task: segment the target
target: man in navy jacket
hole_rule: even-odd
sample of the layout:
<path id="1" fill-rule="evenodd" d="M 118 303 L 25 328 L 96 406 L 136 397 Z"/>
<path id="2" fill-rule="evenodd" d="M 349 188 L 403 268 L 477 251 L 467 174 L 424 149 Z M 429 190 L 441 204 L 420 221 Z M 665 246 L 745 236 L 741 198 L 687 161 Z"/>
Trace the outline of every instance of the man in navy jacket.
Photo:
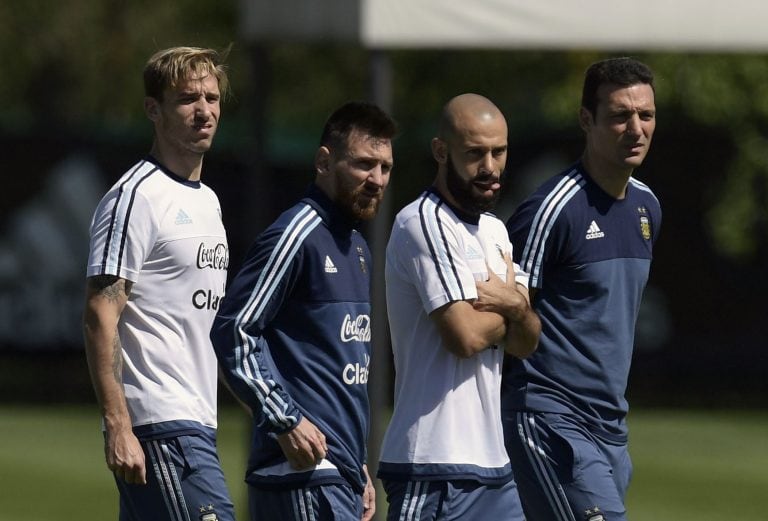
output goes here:
<path id="1" fill-rule="evenodd" d="M 253 439 L 246 477 L 252 519 L 371 519 L 375 508 L 374 490 L 365 463 L 369 416 L 367 384 L 371 350 L 370 309 L 371 258 L 367 243 L 354 226 L 375 216 L 392 169 L 392 143 L 397 127 L 390 117 L 372 103 L 350 102 L 337 109 L 326 123 L 315 159 L 316 178 L 302 200 L 285 212 L 257 238 L 221 304 L 210 336 L 231 390 L 251 409 L 253 416 Z"/>

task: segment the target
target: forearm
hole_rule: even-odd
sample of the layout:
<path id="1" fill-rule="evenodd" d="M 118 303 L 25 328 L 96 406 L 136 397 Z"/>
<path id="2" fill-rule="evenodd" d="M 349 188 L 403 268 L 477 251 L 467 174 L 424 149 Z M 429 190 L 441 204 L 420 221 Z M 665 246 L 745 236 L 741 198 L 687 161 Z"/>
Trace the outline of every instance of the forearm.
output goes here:
<path id="1" fill-rule="evenodd" d="M 504 344 L 505 352 L 519 358 L 524 358 L 531 355 L 537 349 L 541 328 L 541 324 L 538 316 L 529 306 L 523 311 L 518 311 L 512 315 L 506 317 L 506 332 L 504 340 Z"/>
<path id="2" fill-rule="evenodd" d="M 469 302 L 459 301 L 450 304 L 433 312 L 432 317 L 436 322 L 446 349 L 460 358 L 468 358 L 486 349 L 490 346 L 500 344 L 504 342 L 506 331 L 505 319 L 497 313 L 475 310 Z"/>
<path id="3" fill-rule="evenodd" d="M 497 313 L 478 311 L 473 310 L 470 320 L 473 325 L 472 332 L 475 336 L 474 342 L 464 342 L 474 354 L 484 350 L 491 346 L 498 345 L 502 345 L 505 341 L 507 330 L 506 320 Z"/>
<path id="4" fill-rule="evenodd" d="M 84 331 L 86 354 L 92 384 L 107 430 L 119 430 L 130 428 L 131 422 L 126 402 L 122 380 L 122 350 L 116 328 L 105 327 L 93 318 L 90 320 L 86 319 L 84 326 Z"/>
<path id="5" fill-rule="evenodd" d="M 86 355 L 92 383 L 107 429 L 130 429 L 131 423 L 126 403 L 122 378 L 122 349 L 118 333 L 118 321 L 127 302 L 132 283 L 113 276 L 96 276 L 86 280 L 86 299 L 83 317 L 83 327 Z"/>
<path id="6" fill-rule="evenodd" d="M 104 421 L 106 431 L 105 444 L 105 457 L 108 468 L 114 472 L 116 478 L 131 484 L 146 484 L 146 470 L 143 450 L 132 429 L 132 423 L 126 402 L 122 378 L 122 349 L 117 328 L 119 319 L 127 301 L 131 286 L 131 282 L 112 276 L 96 276 L 88 279 L 83 325 L 86 353 L 91 379 Z"/>
<path id="7" fill-rule="evenodd" d="M 499 343 L 503 345 L 506 352 L 520 358 L 528 357 L 537 347 L 541 327 L 539 319 L 535 312 L 531 308 L 528 288 L 521 284 L 513 282 L 513 277 L 510 283 L 500 283 L 499 277 L 493 277 L 487 282 L 481 282 L 477 283 L 478 293 L 478 299 L 474 305 L 474 309 L 497 313 L 504 323 L 505 328 L 503 338 Z M 506 258 L 509 263 L 509 273 L 514 273 L 510 260 Z"/>
<path id="8" fill-rule="evenodd" d="M 257 425 L 263 426 L 268 430 L 278 433 L 282 433 L 294 429 L 302 416 L 291 398 L 278 382 L 270 366 L 266 342 L 262 337 L 253 335 L 248 329 L 246 324 L 236 324 L 235 319 L 219 315 L 214 322 L 211 334 L 212 343 L 228 388 L 238 400 L 249 408 Z"/>

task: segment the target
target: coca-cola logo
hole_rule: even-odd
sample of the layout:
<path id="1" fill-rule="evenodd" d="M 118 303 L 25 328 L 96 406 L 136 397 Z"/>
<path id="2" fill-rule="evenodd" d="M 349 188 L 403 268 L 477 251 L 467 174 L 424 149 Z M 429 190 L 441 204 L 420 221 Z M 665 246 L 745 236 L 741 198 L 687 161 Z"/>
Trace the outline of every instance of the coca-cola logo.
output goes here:
<path id="1" fill-rule="evenodd" d="M 207 246 L 204 242 L 199 245 L 197 256 L 197 267 L 200 269 L 208 268 L 220 270 L 225 270 L 228 268 L 229 258 L 229 254 L 227 244 L 219 243 L 214 246 Z"/>
<path id="2" fill-rule="evenodd" d="M 345 317 L 341 326 L 340 337 L 343 342 L 359 341 L 362 342 L 369 342 L 371 338 L 370 317 L 367 315 L 358 315 L 354 320 L 348 313 Z"/>

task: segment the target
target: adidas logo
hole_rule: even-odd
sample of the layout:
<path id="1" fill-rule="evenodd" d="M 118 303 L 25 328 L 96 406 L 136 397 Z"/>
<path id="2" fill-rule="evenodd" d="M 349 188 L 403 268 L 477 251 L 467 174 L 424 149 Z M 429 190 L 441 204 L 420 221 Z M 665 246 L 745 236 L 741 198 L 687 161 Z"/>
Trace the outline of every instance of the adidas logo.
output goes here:
<path id="1" fill-rule="evenodd" d="M 465 252 L 466 257 L 469 261 L 469 259 L 481 259 L 483 256 L 476 250 L 471 246 L 473 245 L 467 245 Z"/>
<path id="2" fill-rule="evenodd" d="M 325 266 L 324 271 L 327 273 L 337 273 L 338 270 L 328 255 L 325 258 Z"/>
<path id="3" fill-rule="evenodd" d="M 593 220 L 590 225 L 585 236 L 587 240 L 601 238 L 605 236 L 604 232 L 602 232 L 594 220 Z"/>
<path id="4" fill-rule="evenodd" d="M 186 213 L 183 209 L 179 209 L 175 220 L 175 224 L 178 225 L 191 224 L 192 220 Z"/>

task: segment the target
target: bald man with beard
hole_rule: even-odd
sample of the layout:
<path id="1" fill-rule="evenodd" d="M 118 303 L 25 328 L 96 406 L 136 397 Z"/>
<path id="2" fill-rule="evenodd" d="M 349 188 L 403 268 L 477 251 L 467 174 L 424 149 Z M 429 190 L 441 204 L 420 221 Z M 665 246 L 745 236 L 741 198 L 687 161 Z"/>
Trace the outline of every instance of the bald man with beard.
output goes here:
<path id="1" fill-rule="evenodd" d="M 523 520 L 523 514 L 503 440 L 499 401 L 502 361 L 505 353 L 523 359 L 536 349 L 541 324 L 530 306 L 526 275 L 512 261 L 512 249 L 504 224 L 490 213 L 499 196 L 507 151 L 507 126 L 503 114 L 489 99 L 476 94 L 463 94 L 450 100 L 442 111 L 437 134 L 430 145 L 438 170 L 433 185 L 397 214 L 386 253 L 386 292 L 396 376 L 394 412 L 382 446 L 378 476 L 383 480 L 389 504 L 388 519 L 492 519 Z"/>

